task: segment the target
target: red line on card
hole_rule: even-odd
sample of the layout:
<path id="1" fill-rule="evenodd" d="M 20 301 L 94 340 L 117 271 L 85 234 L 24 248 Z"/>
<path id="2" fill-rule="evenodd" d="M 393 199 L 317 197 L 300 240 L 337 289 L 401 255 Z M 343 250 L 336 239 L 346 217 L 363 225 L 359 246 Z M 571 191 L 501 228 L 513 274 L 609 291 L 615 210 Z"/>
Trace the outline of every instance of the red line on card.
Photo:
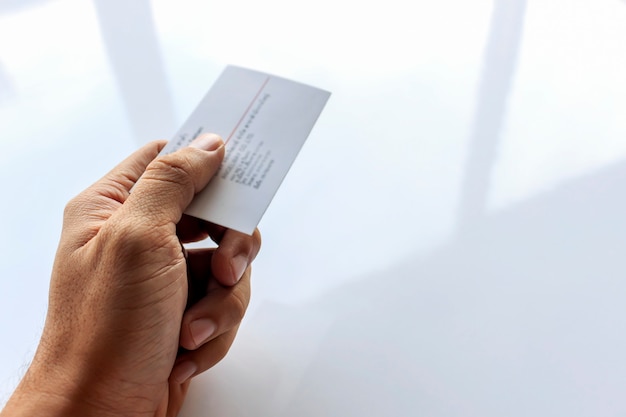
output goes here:
<path id="1" fill-rule="evenodd" d="M 226 145 L 238 129 L 245 117 L 246 116 L 264 88 L 270 79 L 270 77 L 268 76 L 250 103 L 238 122 L 228 137 L 225 143 Z"/>

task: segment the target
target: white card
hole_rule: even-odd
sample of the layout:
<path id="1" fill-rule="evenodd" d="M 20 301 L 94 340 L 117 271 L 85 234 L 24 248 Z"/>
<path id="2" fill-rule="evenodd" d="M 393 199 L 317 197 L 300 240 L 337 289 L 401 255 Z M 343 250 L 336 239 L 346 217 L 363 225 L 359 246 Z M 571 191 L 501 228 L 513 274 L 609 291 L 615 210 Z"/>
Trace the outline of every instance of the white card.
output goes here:
<path id="1" fill-rule="evenodd" d="M 205 189 L 196 196 L 185 213 L 248 234 L 252 234 L 300 150 L 330 96 L 329 92 L 271 75 L 234 66 L 228 66 L 172 140 L 166 146 L 161 153 L 166 154 L 188 145 L 198 134 L 211 132 L 219 134 L 226 143 L 225 158 L 218 172 Z"/>

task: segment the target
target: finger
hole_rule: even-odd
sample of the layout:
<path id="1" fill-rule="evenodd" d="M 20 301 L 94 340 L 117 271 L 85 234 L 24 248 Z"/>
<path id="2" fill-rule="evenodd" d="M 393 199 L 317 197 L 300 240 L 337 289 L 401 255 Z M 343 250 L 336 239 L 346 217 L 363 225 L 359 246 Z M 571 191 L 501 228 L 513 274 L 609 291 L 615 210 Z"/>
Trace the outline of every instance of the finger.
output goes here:
<path id="1" fill-rule="evenodd" d="M 181 383 L 188 381 L 191 378 L 198 375 L 214 366 L 225 357 L 233 343 L 239 328 L 238 325 L 228 331 L 213 339 L 198 349 L 193 351 L 188 351 L 179 356 L 171 374 L 172 379 Z"/>
<path id="2" fill-rule="evenodd" d="M 218 286 L 208 291 L 207 295 L 188 309 L 184 314 L 181 326 L 180 344 L 184 349 L 194 350 L 220 335 L 229 331 L 240 323 L 248 306 L 250 298 L 250 267 L 236 285 L 229 287 Z"/>
<path id="3" fill-rule="evenodd" d="M 137 150 L 105 175 L 101 180 L 94 184 L 96 187 L 103 184 L 113 187 L 127 197 L 131 189 L 135 184 L 144 172 L 149 163 L 154 160 L 162 149 L 166 145 L 167 141 L 161 140 L 151 142 Z"/>
<path id="4" fill-rule="evenodd" d="M 132 154 L 110 171 L 106 175 L 86 189 L 68 203 L 66 210 L 66 214 L 71 214 L 76 210 L 83 214 L 89 213 L 85 205 L 95 197 L 104 197 L 120 204 L 124 202 L 128 196 L 130 190 L 144 171 L 150 162 L 155 158 L 166 143 L 165 141 L 155 141 L 144 146 Z"/>
<path id="5" fill-rule="evenodd" d="M 145 170 L 148 164 L 155 158 L 166 143 L 165 141 L 156 141 L 148 144 L 136 151 L 119 164 L 98 181 L 69 201 L 65 208 L 64 215 L 64 233 L 74 235 L 66 241 L 73 247 L 80 247 L 92 238 L 97 232 L 101 224 L 105 222 L 128 198 L 130 190 Z M 74 222 L 80 221 L 81 227 L 77 228 L 69 226 Z"/>
<path id="6" fill-rule="evenodd" d="M 195 369 L 186 369 L 183 367 L 173 368 L 177 371 L 171 373 L 168 383 L 169 387 L 168 395 L 164 395 L 162 401 L 154 415 L 159 416 L 174 417 L 178 415 L 186 397 L 190 384 L 190 375 L 193 375 Z"/>
<path id="7" fill-rule="evenodd" d="M 260 250 L 261 242 L 261 235 L 257 228 L 251 236 L 231 229 L 226 229 L 212 258 L 212 268 L 213 274 L 217 281 L 223 285 L 233 285 L 237 283 Z"/>
<path id="8" fill-rule="evenodd" d="M 229 229 L 223 226 L 218 225 L 213 223 L 209 223 L 208 225 L 208 229 L 209 235 L 212 241 L 213 241 L 219 245 L 224 236 Z"/>
<path id="9" fill-rule="evenodd" d="M 220 137 L 214 134 L 206 134 L 198 137 L 187 147 L 170 154 L 158 157 L 149 164 L 124 205 L 125 214 L 141 221 L 148 219 L 151 225 L 175 224 L 179 221 L 184 210 L 191 201 L 195 194 L 205 187 L 219 167 L 224 155 L 224 149 L 223 142 Z"/>

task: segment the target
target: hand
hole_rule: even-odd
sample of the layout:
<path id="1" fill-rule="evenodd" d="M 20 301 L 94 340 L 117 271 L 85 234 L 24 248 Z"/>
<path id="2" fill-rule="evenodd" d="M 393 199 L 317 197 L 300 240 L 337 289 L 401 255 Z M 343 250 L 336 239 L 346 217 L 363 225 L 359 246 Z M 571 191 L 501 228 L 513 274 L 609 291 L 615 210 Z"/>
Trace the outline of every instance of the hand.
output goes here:
<path id="1" fill-rule="evenodd" d="M 190 147 L 156 158 L 165 143 L 155 142 L 140 149 L 99 181 L 72 200 L 66 207 L 62 235 L 52 274 L 48 313 L 40 344 L 29 370 L 1 416 L 48 414 L 92 416 L 175 416 L 180 409 L 191 378 L 218 363 L 230 348 L 248 303 L 250 294 L 250 264 L 261 246 L 258 230 L 251 237 L 182 214 L 197 192 L 204 188 L 219 167 L 224 155 L 223 142 L 215 135 L 202 135 Z M 200 240 L 210 236 L 218 245 L 217 249 L 184 250 L 182 243 Z"/>

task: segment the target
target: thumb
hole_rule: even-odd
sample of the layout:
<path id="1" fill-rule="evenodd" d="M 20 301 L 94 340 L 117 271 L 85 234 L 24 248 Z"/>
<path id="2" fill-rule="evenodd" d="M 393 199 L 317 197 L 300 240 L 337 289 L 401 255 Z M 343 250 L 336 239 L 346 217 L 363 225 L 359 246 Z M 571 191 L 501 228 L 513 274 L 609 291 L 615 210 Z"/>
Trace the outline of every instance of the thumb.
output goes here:
<path id="1" fill-rule="evenodd" d="M 188 147 L 179 150 L 170 154 L 160 156 L 153 160 L 146 168 L 123 207 L 129 216 L 137 218 L 143 221 L 148 221 L 155 226 L 170 223 L 177 223 L 195 195 L 205 187 L 217 171 L 224 157 L 224 144 L 221 138 L 215 134 L 204 134 L 195 139 Z"/>

